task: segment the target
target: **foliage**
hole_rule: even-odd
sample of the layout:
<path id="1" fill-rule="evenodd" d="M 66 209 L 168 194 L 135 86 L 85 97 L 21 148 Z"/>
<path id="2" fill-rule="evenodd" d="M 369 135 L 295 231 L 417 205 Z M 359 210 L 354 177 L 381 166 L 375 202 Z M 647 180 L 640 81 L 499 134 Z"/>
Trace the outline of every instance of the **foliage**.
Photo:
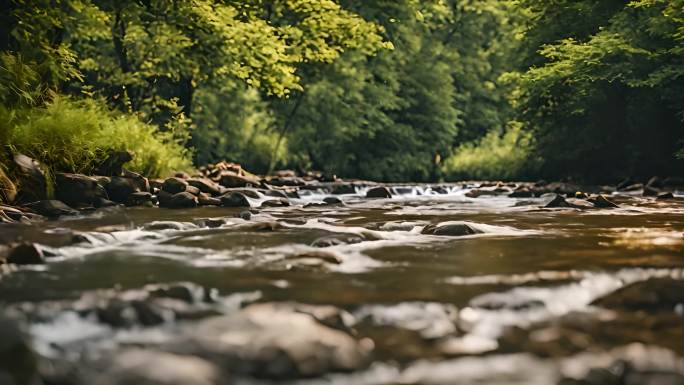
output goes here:
<path id="1" fill-rule="evenodd" d="M 2 130 L 8 138 L 7 143 L 12 152 L 23 153 L 45 164 L 54 172 L 92 173 L 107 155 L 107 150 L 128 150 L 133 152 L 134 160 L 126 166 L 131 169 L 153 177 L 165 175 L 175 170 L 186 170 L 191 166 L 187 150 L 168 132 L 159 132 L 156 127 L 142 122 L 134 116 L 110 112 L 103 103 L 93 100 L 76 101 L 61 97 L 57 97 L 43 108 L 29 108 L 11 111 L 5 108 L 0 109 L 0 119 L 3 123 Z"/>
<path id="2" fill-rule="evenodd" d="M 447 180 L 457 180 L 465 178 L 486 179 L 514 179 L 529 174 L 537 166 L 529 154 L 533 144 L 533 139 L 530 132 L 523 131 L 519 124 L 514 123 L 504 132 L 490 131 L 486 136 L 476 142 L 465 143 L 457 148 L 453 156 L 446 160 L 444 167 L 445 176 Z"/>
<path id="3" fill-rule="evenodd" d="M 608 181 L 627 176 L 647 176 L 654 173 L 671 174 L 682 173 L 684 164 L 673 157 L 683 137 L 681 129 L 684 117 L 684 53 L 683 44 L 684 2 L 659 0 L 623 2 L 565 1 L 551 3 L 535 0 L 520 1 L 534 15 L 528 22 L 525 37 L 543 43 L 533 52 L 527 52 L 527 62 L 536 64 L 508 76 L 518 87 L 514 95 L 519 117 L 534 134 L 537 142 L 536 154 L 546 160 L 542 172 L 547 175 L 566 175 L 598 181 Z M 571 15 L 572 24 L 561 21 Z"/>

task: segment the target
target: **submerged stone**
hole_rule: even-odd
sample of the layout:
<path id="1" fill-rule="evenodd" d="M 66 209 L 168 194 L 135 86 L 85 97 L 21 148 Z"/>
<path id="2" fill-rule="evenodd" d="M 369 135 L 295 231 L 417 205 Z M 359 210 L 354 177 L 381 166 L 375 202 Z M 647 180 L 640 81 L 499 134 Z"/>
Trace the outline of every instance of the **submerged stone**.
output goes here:
<path id="1" fill-rule="evenodd" d="M 366 194 L 366 198 L 390 198 L 393 196 L 392 195 L 390 191 L 387 187 L 381 186 L 379 187 L 375 187 L 368 190 Z"/>
<path id="2" fill-rule="evenodd" d="M 446 222 L 441 224 L 433 225 L 428 225 L 424 227 L 420 234 L 443 236 L 465 236 L 469 235 L 480 234 L 484 232 L 465 222 Z"/>

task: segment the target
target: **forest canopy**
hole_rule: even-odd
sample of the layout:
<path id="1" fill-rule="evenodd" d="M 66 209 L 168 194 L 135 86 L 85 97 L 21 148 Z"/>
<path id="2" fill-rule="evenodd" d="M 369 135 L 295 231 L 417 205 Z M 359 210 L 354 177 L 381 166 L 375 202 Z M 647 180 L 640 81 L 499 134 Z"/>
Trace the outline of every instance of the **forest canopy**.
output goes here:
<path id="1" fill-rule="evenodd" d="M 155 177 L 226 158 L 260 174 L 280 168 L 313 169 L 341 176 L 390 181 L 431 181 L 467 178 L 569 178 L 593 182 L 615 181 L 620 178 L 684 173 L 684 0 L 553 0 L 389 0 L 367 1 L 335 0 L 0 0 L 0 168 L 9 168 L 12 155 L 21 152 L 42 162 L 54 171 L 91 173 L 110 150 L 127 150 L 134 155 L 131 169 Z"/>

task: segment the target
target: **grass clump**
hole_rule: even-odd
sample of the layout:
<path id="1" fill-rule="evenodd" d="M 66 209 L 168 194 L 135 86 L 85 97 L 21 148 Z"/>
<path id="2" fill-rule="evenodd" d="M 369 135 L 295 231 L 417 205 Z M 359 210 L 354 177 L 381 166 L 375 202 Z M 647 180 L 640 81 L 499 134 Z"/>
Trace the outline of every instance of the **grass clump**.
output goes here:
<path id="1" fill-rule="evenodd" d="M 92 173 L 106 157 L 109 150 L 127 150 L 134 155 L 134 160 L 125 166 L 129 169 L 150 177 L 158 177 L 176 170 L 188 170 L 191 166 L 190 155 L 180 139 L 175 137 L 172 132 L 161 132 L 154 126 L 141 121 L 137 116 L 110 111 L 101 101 L 89 99 L 77 100 L 56 96 L 43 107 L 31 107 L 11 109 L 0 107 L 0 137 L 6 147 L 4 153 L 21 153 L 36 159 L 48 167 L 51 172 Z"/>
<path id="2" fill-rule="evenodd" d="M 465 179 L 469 178 L 476 179 L 508 179 L 523 178 L 534 166 L 530 155 L 532 151 L 532 134 L 524 131 L 519 123 L 511 123 L 503 132 L 494 129 L 478 141 L 466 143 L 458 147 L 453 155 L 446 160 L 443 169 L 444 175 L 448 180 Z"/>

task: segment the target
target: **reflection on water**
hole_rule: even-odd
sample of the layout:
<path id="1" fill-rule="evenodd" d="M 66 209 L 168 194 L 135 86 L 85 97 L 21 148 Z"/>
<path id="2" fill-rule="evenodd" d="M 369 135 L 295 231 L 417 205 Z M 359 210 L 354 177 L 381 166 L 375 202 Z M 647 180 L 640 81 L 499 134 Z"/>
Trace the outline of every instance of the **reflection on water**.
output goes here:
<path id="1" fill-rule="evenodd" d="M 32 347 L 58 368 L 79 368 L 79 376 L 51 373 L 65 384 L 229 384 L 265 384 L 277 380 L 305 384 L 545 384 L 593 378 L 589 383 L 683 383 L 684 321 L 684 232 L 684 204 L 680 201 L 658 202 L 640 197 L 616 196 L 618 210 L 541 209 L 547 198 L 515 199 L 499 196 L 468 198 L 459 186 L 451 186 L 440 193 L 422 185 L 403 189 L 394 199 L 362 200 L 363 192 L 342 196 L 343 206 L 304 205 L 324 199 L 324 193 L 314 191 L 292 201 L 294 206 L 253 210 L 249 219 L 240 218 L 238 209 L 210 208 L 177 211 L 147 208 L 109 209 L 84 217 L 35 225 L 2 227 L 3 242 L 19 237 L 38 244 L 50 258 L 45 266 L 16 268 L 0 277 L 0 299 L 6 316 L 19 320 L 33 338 Z M 427 225 L 445 226 L 439 235 L 422 234 Z"/>

